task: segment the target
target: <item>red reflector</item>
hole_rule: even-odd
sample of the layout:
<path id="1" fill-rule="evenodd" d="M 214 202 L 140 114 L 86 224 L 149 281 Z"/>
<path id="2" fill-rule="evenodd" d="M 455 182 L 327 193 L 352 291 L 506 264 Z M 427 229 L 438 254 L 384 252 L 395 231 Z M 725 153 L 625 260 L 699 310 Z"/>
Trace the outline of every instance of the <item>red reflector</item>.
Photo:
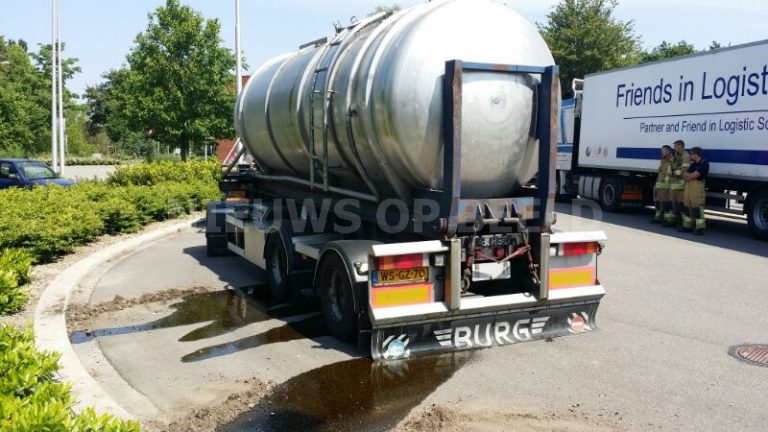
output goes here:
<path id="1" fill-rule="evenodd" d="M 494 249 L 494 253 L 496 257 L 501 258 L 505 256 L 506 254 L 505 248 L 503 247 L 498 247 Z"/>
<path id="2" fill-rule="evenodd" d="M 563 244 L 563 255 L 567 256 L 570 255 L 577 255 L 592 254 L 597 252 L 597 244 L 594 242 L 589 242 L 587 243 L 567 243 Z"/>
<path id="3" fill-rule="evenodd" d="M 385 270 L 406 269 L 420 267 L 428 267 L 429 265 L 427 260 L 425 259 L 426 255 L 421 253 L 415 254 L 389 256 L 381 257 L 377 258 L 377 270 Z"/>
<path id="4" fill-rule="evenodd" d="M 246 200 L 246 196 L 245 191 L 239 190 L 237 191 L 230 191 L 226 193 L 226 201 L 233 202 L 241 202 Z"/>

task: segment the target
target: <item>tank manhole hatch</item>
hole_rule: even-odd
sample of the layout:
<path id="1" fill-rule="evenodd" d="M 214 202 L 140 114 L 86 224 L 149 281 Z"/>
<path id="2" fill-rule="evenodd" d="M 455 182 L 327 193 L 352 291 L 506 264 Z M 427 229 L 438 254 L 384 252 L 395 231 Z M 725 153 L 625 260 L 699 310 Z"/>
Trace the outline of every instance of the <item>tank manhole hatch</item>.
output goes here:
<path id="1" fill-rule="evenodd" d="M 762 344 L 754 344 L 750 345 L 746 345 L 734 346 L 729 350 L 729 354 L 741 361 L 754 365 L 768 367 L 768 345 Z"/>

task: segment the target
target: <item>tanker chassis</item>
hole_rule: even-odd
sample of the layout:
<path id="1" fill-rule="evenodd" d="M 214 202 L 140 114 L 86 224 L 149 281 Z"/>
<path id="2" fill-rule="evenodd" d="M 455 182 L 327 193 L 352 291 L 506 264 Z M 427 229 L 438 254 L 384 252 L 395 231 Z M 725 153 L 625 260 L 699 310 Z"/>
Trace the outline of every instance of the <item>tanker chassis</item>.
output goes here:
<path id="1" fill-rule="evenodd" d="M 308 176 L 292 175 L 274 168 L 277 164 L 259 156 L 275 149 L 253 151 L 256 133 L 246 129 L 253 121 L 243 117 L 250 99 L 269 106 L 276 91 L 258 92 L 258 70 L 239 99 L 236 109 L 237 130 L 254 157 L 254 163 L 228 169 L 220 184 L 229 199 L 209 204 L 206 235 L 209 254 L 235 253 L 265 270 L 273 298 L 293 302 L 319 297 L 328 332 L 342 340 L 355 342 L 369 350 L 374 360 L 395 360 L 419 355 L 503 345 L 595 330 L 595 315 L 604 290 L 597 277 L 597 260 L 606 237 L 603 232 L 553 233 L 555 160 L 559 119 L 559 82 L 557 65 L 520 66 L 495 62 L 473 63 L 456 60 L 442 61 L 438 86 L 431 90 L 438 99 L 437 119 L 442 177 L 434 187 L 409 187 L 406 197 L 387 187 L 376 171 L 359 172 L 365 190 L 340 181 L 332 174 L 331 146 L 338 146 L 345 127 L 350 128 L 362 108 L 345 105 L 346 124 L 334 128 L 332 98 L 343 96 L 331 90 L 334 68 L 343 67 L 340 54 L 364 26 L 379 26 L 389 15 L 374 17 L 343 30 L 332 41 L 320 41 L 308 48 L 307 79 L 300 80 L 309 92 L 305 147 L 309 163 Z M 517 91 L 524 91 L 530 115 L 522 134 L 537 176 L 537 186 L 510 186 L 508 194 L 482 197 L 482 188 L 467 194 L 468 162 L 476 148 L 472 111 L 477 76 L 494 90 L 487 100 L 500 109 L 526 113 L 526 106 L 505 107 Z M 483 2 L 461 0 L 426 4 L 412 9 L 430 12 L 444 4 L 472 7 L 475 12 Z M 268 145 L 277 143 L 274 112 L 266 121 L 271 136 Z M 503 160 L 510 155 L 494 152 L 481 158 Z M 499 127 L 518 127 L 505 116 Z M 289 70 L 284 61 L 273 70 Z M 281 78 L 272 74 L 270 88 Z M 264 114 L 264 105 L 253 112 Z M 353 145 L 362 146 L 362 136 Z"/>

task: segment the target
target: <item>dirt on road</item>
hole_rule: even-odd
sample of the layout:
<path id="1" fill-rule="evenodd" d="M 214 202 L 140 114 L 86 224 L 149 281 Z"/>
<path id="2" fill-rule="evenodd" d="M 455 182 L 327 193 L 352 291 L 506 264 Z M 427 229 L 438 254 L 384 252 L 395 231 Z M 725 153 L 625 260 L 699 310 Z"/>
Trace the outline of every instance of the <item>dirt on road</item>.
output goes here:
<path id="1" fill-rule="evenodd" d="M 113 300 L 96 304 L 69 304 L 66 311 L 67 321 L 67 327 L 70 332 L 80 329 L 91 320 L 104 314 L 123 310 L 142 305 L 153 303 L 167 303 L 173 301 L 182 300 L 192 296 L 206 293 L 210 291 L 210 288 L 204 287 L 190 287 L 186 288 L 174 288 L 157 292 L 147 293 L 137 298 L 124 298 L 120 296 L 115 296 Z"/>
<path id="2" fill-rule="evenodd" d="M 607 420 L 595 420 L 585 413 L 579 412 L 558 413 L 544 410 L 527 410 L 521 411 L 513 409 L 509 411 L 459 408 L 455 408 L 433 404 L 429 407 L 413 413 L 394 430 L 398 432 L 434 431 L 457 432 L 491 432 L 512 430 L 520 432 L 602 432 L 622 430 L 617 423 Z"/>

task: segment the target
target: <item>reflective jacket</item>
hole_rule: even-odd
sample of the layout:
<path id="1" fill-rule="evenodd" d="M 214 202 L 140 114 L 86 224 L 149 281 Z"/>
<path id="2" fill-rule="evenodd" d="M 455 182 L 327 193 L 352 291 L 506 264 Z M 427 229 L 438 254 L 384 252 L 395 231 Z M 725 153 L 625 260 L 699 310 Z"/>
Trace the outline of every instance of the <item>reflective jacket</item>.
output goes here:
<path id="1" fill-rule="evenodd" d="M 656 189 L 670 189 L 670 182 L 672 171 L 672 166 L 673 158 L 670 156 L 666 156 L 661 159 L 658 171 L 657 180 L 655 185 Z"/>
<path id="2" fill-rule="evenodd" d="M 672 172 L 670 178 L 670 190 L 684 190 L 686 181 L 685 180 L 684 175 L 688 170 L 691 162 L 690 157 L 687 151 L 684 151 L 682 155 L 675 154 L 672 164 Z"/>

